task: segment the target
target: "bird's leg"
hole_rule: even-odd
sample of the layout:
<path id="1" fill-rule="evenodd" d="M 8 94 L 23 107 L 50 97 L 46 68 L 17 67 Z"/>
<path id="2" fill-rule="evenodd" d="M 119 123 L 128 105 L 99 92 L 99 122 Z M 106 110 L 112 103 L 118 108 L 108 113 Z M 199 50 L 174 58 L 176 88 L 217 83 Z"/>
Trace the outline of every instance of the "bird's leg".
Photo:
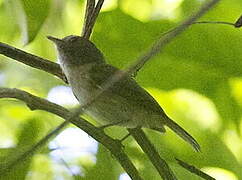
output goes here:
<path id="1" fill-rule="evenodd" d="M 101 129 L 105 129 L 105 128 L 113 126 L 122 124 L 123 123 L 129 122 L 131 120 L 127 120 L 125 121 L 121 121 L 113 123 L 112 123 L 98 127 Z M 116 140 L 119 141 L 121 143 L 128 138 L 131 134 L 129 132 L 128 134 L 123 137 L 124 138 L 118 139 Z M 138 128 L 142 128 L 140 127 L 135 127 Z"/>
<path id="2" fill-rule="evenodd" d="M 131 134 L 129 132 L 128 134 L 123 137 L 123 138 L 119 140 L 121 143 L 128 138 Z M 141 129 L 141 126 L 138 126 L 134 129 Z M 129 129 L 129 128 L 128 127 L 128 129 Z"/>
<path id="3" fill-rule="evenodd" d="M 129 132 L 128 134 L 123 137 L 123 138 L 119 140 L 121 143 L 128 138 L 131 134 Z"/>
<path id="4" fill-rule="evenodd" d="M 105 128 L 113 126 L 122 124 L 130 121 L 131 120 L 127 120 L 123 121 L 119 121 L 114 123 L 107 124 L 99 127 L 101 129 L 105 129 Z"/>

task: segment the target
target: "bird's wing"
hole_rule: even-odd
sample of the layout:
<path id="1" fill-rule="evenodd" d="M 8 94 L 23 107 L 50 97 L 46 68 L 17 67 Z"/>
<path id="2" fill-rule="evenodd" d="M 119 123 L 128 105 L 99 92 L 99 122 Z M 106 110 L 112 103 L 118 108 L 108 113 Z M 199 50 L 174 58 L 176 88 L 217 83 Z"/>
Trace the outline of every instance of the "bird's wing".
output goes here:
<path id="1" fill-rule="evenodd" d="M 149 112 L 156 113 L 160 115 L 164 112 L 163 111 L 162 109 L 153 97 L 141 87 L 140 87 L 134 79 L 130 77 L 126 77 L 117 82 L 111 87 L 108 90 L 108 92 L 115 96 L 118 96 L 124 99 L 130 104 L 135 107 L 145 110 Z M 101 87 L 113 76 L 116 72 L 121 71 L 115 67 L 108 64 L 96 64 L 98 65 L 94 65 L 89 74 L 91 79 L 95 82 L 95 84 Z"/>
<path id="2" fill-rule="evenodd" d="M 122 79 L 113 85 L 108 91 L 107 95 L 117 96 L 122 99 L 126 100 L 126 103 L 132 105 L 129 107 L 135 107 L 135 109 L 140 109 L 142 112 L 143 110 L 153 115 L 160 115 L 165 120 L 164 123 L 166 125 L 176 133 L 182 138 L 193 146 L 196 151 L 200 151 L 200 147 L 196 140 L 187 132 L 181 127 L 167 116 L 159 105 L 152 96 L 141 87 L 137 84 L 135 80 L 129 77 Z M 90 75 L 92 79 L 98 86 L 102 87 L 104 83 L 118 71 L 120 71 L 120 70 L 110 65 L 106 64 L 95 65 L 94 67 L 91 71 Z M 161 127 L 152 127 L 152 129 L 157 130 L 164 133 L 164 129 Z"/>

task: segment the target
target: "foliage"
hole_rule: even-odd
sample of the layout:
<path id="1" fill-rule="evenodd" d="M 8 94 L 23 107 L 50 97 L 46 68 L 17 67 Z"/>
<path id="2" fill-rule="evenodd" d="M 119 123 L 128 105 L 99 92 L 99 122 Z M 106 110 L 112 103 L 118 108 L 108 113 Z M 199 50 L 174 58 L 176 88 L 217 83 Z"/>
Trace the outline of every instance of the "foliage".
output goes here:
<path id="1" fill-rule="evenodd" d="M 242 71 L 242 53 L 241 49 L 242 37 L 241 29 L 236 29 L 232 27 L 223 25 L 202 24 L 192 26 L 168 46 L 164 51 L 154 58 L 139 71 L 136 80 L 153 95 L 169 115 L 197 138 L 202 148 L 202 153 L 195 153 L 175 135 L 169 132 L 163 136 L 147 129 L 148 136 L 155 144 L 159 152 L 169 163 L 180 179 L 197 179 L 193 176 L 179 167 L 174 159 L 176 157 L 206 170 L 213 175 L 212 167 L 220 168 L 229 171 L 238 179 L 242 179 L 242 146 L 241 133 Z M 166 1 L 150 0 L 142 3 L 148 4 L 146 8 L 137 9 L 132 7 L 130 3 L 138 4 L 139 0 L 127 1 L 113 1 L 112 6 L 105 9 L 99 16 L 92 39 L 103 52 L 108 62 L 120 68 L 125 68 L 130 64 L 167 30 L 173 27 L 200 5 L 200 1 L 196 0 L 181 1 L 177 4 L 170 5 L 172 11 L 164 13 L 157 11 L 168 6 Z M 44 37 L 51 34 L 60 38 L 70 34 L 80 34 L 81 30 L 84 2 L 79 0 L 65 1 L 56 1 L 42 0 L 38 3 L 34 0 L 0 1 L 0 41 L 21 47 L 25 50 L 49 59 L 55 60 L 55 51 L 51 43 Z M 53 115 L 42 112 L 30 112 L 23 103 L 12 100 L 0 99 L 0 106 L 1 117 L 0 122 L 1 131 L 0 144 L 0 158 L 2 158 L 2 151 L 9 155 L 21 146 L 25 147 L 35 142 L 57 124 L 60 120 Z M 50 90 L 58 85 L 64 85 L 59 80 L 47 74 L 12 61 L 0 56 L 0 85 L 6 87 L 15 87 L 27 90 L 42 97 L 47 97 Z M 81 166 L 82 176 L 74 176 L 78 179 L 117 179 L 122 172 L 120 166 L 103 147 L 99 146 L 95 161 L 82 161 L 82 157 L 69 163 Z M 61 176 L 70 179 L 70 172 L 65 170 L 63 163 L 56 163 L 53 159 L 49 160 L 49 149 L 41 152 L 46 159 L 36 158 L 39 154 L 34 156 L 34 161 L 26 162 L 25 170 L 16 171 L 15 177 L 31 179 L 31 174 L 26 175 L 28 169 L 36 179 L 43 171 L 52 174 L 49 178 Z M 209 20 L 234 22 L 241 14 L 242 0 L 225 0 L 204 16 L 202 20 Z M 142 173 L 145 179 L 159 179 L 158 175 L 148 161 L 144 153 L 140 151 L 136 143 L 131 138 L 125 141 L 125 149 Z M 114 127 L 106 131 L 114 137 L 122 137 L 125 133 L 122 128 Z M 43 166 L 37 161 L 45 161 L 50 164 L 44 168 L 35 168 Z M 25 36 L 25 43 L 31 43 L 23 47 L 20 36 Z M 10 15 L 13 10 L 21 10 L 12 17 Z M 37 133 L 28 129 L 36 129 Z M 140 11 L 145 11 L 143 15 Z M 24 18 L 20 21 L 20 16 Z"/>

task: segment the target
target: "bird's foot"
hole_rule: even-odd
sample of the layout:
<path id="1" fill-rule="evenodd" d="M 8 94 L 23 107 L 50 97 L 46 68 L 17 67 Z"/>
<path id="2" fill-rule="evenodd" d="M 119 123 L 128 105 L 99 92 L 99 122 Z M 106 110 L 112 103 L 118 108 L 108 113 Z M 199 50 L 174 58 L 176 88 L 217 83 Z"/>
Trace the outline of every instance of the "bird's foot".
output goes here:
<path id="1" fill-rule="evenodd" d="M 120 121 L 108 124 L 100 126 L 99 128 L 102 129 L 104 129 L 112 126 L 124 124 L 125 123 L 130 121 L 128 120 L 126 121 Z"/>

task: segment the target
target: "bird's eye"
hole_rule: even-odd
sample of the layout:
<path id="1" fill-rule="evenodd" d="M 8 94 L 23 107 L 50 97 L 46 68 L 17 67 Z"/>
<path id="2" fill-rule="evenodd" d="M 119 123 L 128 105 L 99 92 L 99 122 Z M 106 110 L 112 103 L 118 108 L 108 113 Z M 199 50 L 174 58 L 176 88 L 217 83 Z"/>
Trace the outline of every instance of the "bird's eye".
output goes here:
<path id="1" fill-rule="evenodd" d="M 78 37 L 72 37 L 70 40 L 70 42 L 74 42 L 78 40 Z"/>

